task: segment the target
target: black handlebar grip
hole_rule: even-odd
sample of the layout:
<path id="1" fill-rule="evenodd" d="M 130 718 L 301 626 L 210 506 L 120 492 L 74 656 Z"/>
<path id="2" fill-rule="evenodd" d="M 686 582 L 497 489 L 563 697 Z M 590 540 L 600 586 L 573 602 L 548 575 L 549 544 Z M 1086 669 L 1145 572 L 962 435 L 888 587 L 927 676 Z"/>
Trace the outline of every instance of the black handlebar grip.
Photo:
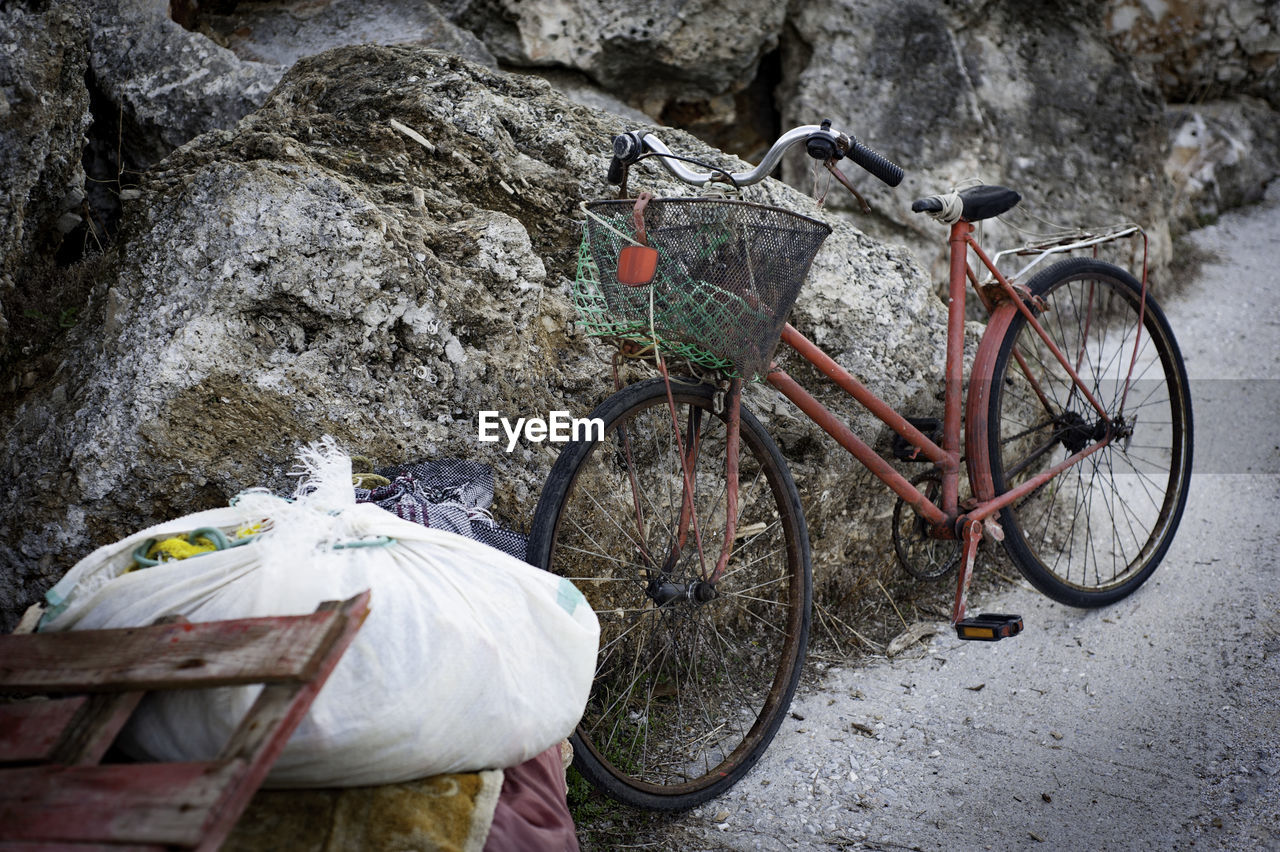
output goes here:
<path id="1" fill-rule="evenodd" d="M 898 186 L 904 178 L 904 172 L 902 168 L 888 159 L 878 152 L 855 139 L 853 141 L 847 156 L 857 164 L 890 186 Z"/>
<path id="2" fill-rule="evenodd" d="M 610 184 L 621 185 L 625 175 L 625 165 L 622 160 L 617 157 L 612 157 L 608 170 L 607 179 Z"/>

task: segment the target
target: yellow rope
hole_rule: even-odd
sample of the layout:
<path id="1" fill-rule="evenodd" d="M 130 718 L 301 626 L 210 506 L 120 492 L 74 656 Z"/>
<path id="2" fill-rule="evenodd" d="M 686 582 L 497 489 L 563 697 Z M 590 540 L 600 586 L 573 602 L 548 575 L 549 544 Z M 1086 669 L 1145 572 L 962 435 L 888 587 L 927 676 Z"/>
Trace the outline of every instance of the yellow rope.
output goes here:
<path id="1" fill-rule="evenodd" d="M 246 539 L 266 531 L 266 522 L 261 521 L 256 523 L 247 524 L 238 529 L 235 534 L 235 539 Z"/>
<path id="2" fill-rule="evenodd" d="M 180 560 L 217 550 L 216 545 L 211 541 L 203 537 L 197 539 L 194 543 L 188 541 L 185 535 L 181 535 L 159 541 L 148 550 L 147 557 L 161 561 Z"/>
<path id="3" fill-rule="evenodd" d="M 225 534 L 213 527 L 202 528 L 157 541 L 153 539 L 143 543 L 133 553 L 134 564 L 126 569 L 125 573 L 172 561 L 178 561 L 244 544 L 253 537 L 270 529 L 270 522 L 265 520 L 245 524 L 235 531 L 233 540 L 228 540 Z"/>

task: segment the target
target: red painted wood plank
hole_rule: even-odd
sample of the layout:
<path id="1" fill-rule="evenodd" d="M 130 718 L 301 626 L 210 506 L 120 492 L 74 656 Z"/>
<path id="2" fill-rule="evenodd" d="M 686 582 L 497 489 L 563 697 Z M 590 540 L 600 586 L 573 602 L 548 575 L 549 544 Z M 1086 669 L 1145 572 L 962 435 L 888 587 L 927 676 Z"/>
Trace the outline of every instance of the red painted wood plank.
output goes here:
<path id="1" fill-rule="evenodd" d="M 119 693 L 100 693 L 91 695 L 73 719 L 68 723 L 59 741 L 48 756 L 48 762 L 66 764 L 96 764 L 101 760 L 131 716 L 144 694 L 140 691 Z"/>
<path id="2" fill-rule="evenodd" d="M 270 685 L 266 687 L 224 749 L 222 758 L 234 760 L 246 759 L 249 763 L 244 780 L 231 790 L 215 810 L 205 828 L 204 839 L 196 852 L 214 852 L 231 831 L 254 793 L 261 784 L 315 698 L 347 649 L 369 613 L 371 591 L 367 591 L 338 605 L 337 611 L 341 616 L 340 629 L 313 679 L 299 687 L 297 693 L 285 705 L 282 685 Z"/>
<path id="3" fill-rule="evenodd" d="M 11 841 L 158 843 L 193 847 L 200 841 L 204 822 L 228 786 L 244 775 L 244 762 L 229 763 L 116 764 L 100 766 L 45 766 L 5 770 L 0 788 L 0 838 Z"/>
<path id="4" fill-rule="evenodd" d="M 225 839 L 368 614 L 370 595 L 367 591 L 345 602 L 328 602 L 313 616 L 241 621 L 112 632 L 159 639 L 165 652 L 191 634 L 206 634 L 203 646 L 186 643 L 183 652 L 209 646 L 209 637 L 223 641 L 200 666 L 220 673 L 213 678 L 201 673 L 207 684 L 271 681 L 268 674 L 227 682 L 224 663 L 216 655 L 243 656 L 244 642 L 225 643 L 225 635 L 239 636 L 266 622 L 287 655 L 289 640 L 307 643 L 311 651 L 304 662 L 305 678 L 269 684 L 232 738 L 221 761 L 213 763 L 145 764 L 20 767 L 0 771 L 0 850 L 32 852 L 71 844 L 164 844 L 215 851 Z M 75 709 L 70 731 L 74 733 L 80 720 L 91 734 L 63 735 L 62 750 L 75 751 L 66 745 L 82 741 L 105 745 L 109 738 L 105 731 L 129 713 L 134 694 L 95 696 Z M 18 674 L 6 684 L 3 674 L 20 670 L 9 658 L 0 657 L 0 686 L 25 683 Z M 105 689 L 104 679 L 73 663 L 72 673 L 96 688 Z M 18 650 L 36 651 L 21 660 L 27 666 L 47 654 L 47 648 L 29 645 Z M 125 672 L 130 688 L 150 684 L 137 673 Z M 98 716 L 110 722 L 106 726 L 87 723 Z M 255 640 L 255 653 L 272 644 Z M 0 642 L 0 654 L 15 645 Z M 48 634 L 41 639 L 76 634 Z M 191 685 L 166 681 L 164 686 Z"/>
<path id="5" fill-rule="evenodd" d="M 326 645 L 338 619 L 338 613 L 330 611 L 301 616 L 264 618 L 190 624 L 175 624 L 126 629 L 0 636 L 0 690 L 82 692 L 218 686 L 265 682 L 305 681 L 314 674 L 317 653 Z"/>
<path id="6" fill-rule="evenodd" d="M 64 729 L 86 702 L 86 697 L 77 696 L 63 699 L 27 701 L 9 704 L 0 704 L 0 763 L 41 761 L 47 759 L 52 749 L 61 737 Z"/>

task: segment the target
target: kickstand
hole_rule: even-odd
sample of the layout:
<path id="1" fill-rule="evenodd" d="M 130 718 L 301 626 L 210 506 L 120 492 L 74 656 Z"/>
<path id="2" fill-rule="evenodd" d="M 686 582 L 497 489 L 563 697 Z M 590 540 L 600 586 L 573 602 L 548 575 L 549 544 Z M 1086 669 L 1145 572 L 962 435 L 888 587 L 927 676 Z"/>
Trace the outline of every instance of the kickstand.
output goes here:
<path id="1" fill-rule="evenodd" d="M 977 551 L 981 541 L 983 528 L 981 521 L 974 519 L 970 519 L 965 522 L 962 540 L 963 549 L 958 575 L 956 596 L 951 623 L 956 624 L 965 619 L 967 595 L 976 559 Z"/>

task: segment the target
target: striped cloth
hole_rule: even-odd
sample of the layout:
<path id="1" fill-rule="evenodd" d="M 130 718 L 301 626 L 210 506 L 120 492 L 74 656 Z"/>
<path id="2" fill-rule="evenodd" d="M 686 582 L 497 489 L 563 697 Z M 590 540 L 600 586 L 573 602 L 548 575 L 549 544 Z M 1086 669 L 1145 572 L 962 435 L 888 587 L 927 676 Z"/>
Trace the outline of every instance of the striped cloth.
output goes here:
<path id="1" fill-rule="evenodd" d="M 370 502 L 404 519 L 433 528 L 449 531 L 481 542 L 522 560 L 526 558 L 527 536 L 496 524 L 490 513 L 494 492 L 493 470 L 486 464 L 469 460 L 445 459 L 397 465 L 375 470 L 375 474 L 390 481 L 371 489 L 355 487 L 356 502 Z"/>

